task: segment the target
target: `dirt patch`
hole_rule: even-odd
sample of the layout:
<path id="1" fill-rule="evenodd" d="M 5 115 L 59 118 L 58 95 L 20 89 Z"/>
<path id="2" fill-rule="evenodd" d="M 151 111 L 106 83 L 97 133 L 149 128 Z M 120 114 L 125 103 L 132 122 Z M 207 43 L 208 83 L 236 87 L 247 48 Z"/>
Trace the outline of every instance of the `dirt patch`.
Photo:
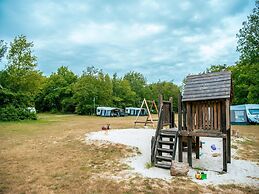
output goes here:
<path id="1" fill-rule="evenodd" d="M 84 135 L 88 132 L 101 130 L 101 127 L 110 123 L 112 128 L 133 128 L 135 117 L 115 118 L 106 118 L 70 115 L 39 114 L 39 121 L 33 121 L 0 123 L 0 193 L 201 193 L 199 192 L 207 193 L 214 192 L 209 187 L 197 185 L 188 179 L 176 179 L 172 181 L 166 181 L 159 179 L 151 179 L 139 177 L 138 175 L 123 179 L 111 179 L 110 177 L 128 169 L 129 167 L 120 163 L 119 160 L 132 154 L 136 154 L 137 150 L 131 149 L 120 144 L 98 145 L 84 143 Z"/>
<path id="2" fill-rule="evenodd" d="M 233 140 L 232 148 L 235 148 L 237 151 L 236 159 L 240 159 L 253 161 L 259 164 L 259 135 L 258 137 L 259 131 L 259 125 L 245 125 L 237 126 L 239 125 L 235 125 L 231 128 L 240 132 L 240 138 L 234 138 Z"/>

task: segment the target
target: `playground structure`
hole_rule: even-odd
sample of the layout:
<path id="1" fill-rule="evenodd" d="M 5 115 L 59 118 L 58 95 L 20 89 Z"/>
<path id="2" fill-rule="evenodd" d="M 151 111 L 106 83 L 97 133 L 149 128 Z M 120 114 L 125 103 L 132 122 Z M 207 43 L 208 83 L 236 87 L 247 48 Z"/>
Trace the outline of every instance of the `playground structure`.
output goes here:
<path id="1" fill-rule="evenodd" d="M 139 118 L 140 114 L 141 116 L 141 111 L 138 111 L 138 114 L 134 123 L 134 127 L 136 127 L 136 124 L 140 123 L 143 124 L 144 122 L 144 126 L 148 126 L 146 125 L 151 124 L 154 129 L 155 127 L 155 123 L 157 120 L 158 119 L 153 119 L 152 114 L 151 114 L 154 107 L 157 114 L 159 114 L 157 106 L 154 100 L 150 101 L 149 101 L 144 98 L 142 102 L 141 107 L 139 108 L 140 110 L 144 109 L 147 110 L 147 116 L 145 120 L 146 121 L 140 121 Z M 148 103 L 152 104 L 149 107 Z M 145 105 L 145 109 L 144 107 Z"/>
<path id="2" fill-rule="evenodd" d="M 183 147 L 184 139 L 187 139 L 187 159 L 190 167 L 192 164 L 192 150 L 194 145 L 197 159 L 199 159 L 199 141 L 200 137 L 205 137 L 222 138 L 223 146 L 223 171 L 227 171 L 227 163 L 231 163 L 231 149 L 230 126 L 230 106 L 232 94 L 232 87 L 231 72 L 215 72 L 217 73 L 212 73 L 197 75 L 187 76 L 186 83 L 184 88 L 183 97 L 180 93 L 178 101 L 178 127 L 176 128 L 172 125 L 173 121 L 173 117 L 170 111 L 173 110 L 168 107 L 164 101 L 161 101 L 159 115 L 159 119 L 155 135 L 151 141 L 151 161 L 155 166 L 163 168 L 171 168 L 171 160 L 175 160 L 176 150 L 177 142 L 178 144 L 178 161 L 183 163 Z M 165 130 L 164 126 L 168 123 L 171 123 L 170 128 Z"/>

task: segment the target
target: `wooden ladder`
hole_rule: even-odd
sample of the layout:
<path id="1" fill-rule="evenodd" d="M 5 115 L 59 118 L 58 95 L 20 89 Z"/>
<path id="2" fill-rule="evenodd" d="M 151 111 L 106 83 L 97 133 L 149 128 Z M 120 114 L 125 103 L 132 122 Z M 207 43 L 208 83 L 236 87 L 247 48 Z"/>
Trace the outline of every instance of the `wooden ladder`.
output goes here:
<path id="1" fill-rule="evenodd" d="M 164 101 L 160 103 L 159 116 L 159 118 L 155 136 L 152 137 L 151 144 L 151 162 L 157 167 L 169 169 L 171 166 L 171 161 L 175 159 L 176 150 L 178 134 L 178 129 L 173 127 L 175 126 L 174 122 L 174 118 L 172 108 L 172 100 L 168 100 L 170 101 Z"/>

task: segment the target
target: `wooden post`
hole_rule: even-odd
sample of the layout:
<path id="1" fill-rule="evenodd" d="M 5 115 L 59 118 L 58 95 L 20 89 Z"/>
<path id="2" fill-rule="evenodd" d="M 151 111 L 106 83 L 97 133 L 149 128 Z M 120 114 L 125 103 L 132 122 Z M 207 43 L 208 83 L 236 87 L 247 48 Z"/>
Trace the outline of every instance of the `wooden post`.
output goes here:
<path id="1" fill-rule="evenodd" d="M 184 126 L 182 128 L 183 130 L 187 130 L 186 116 L 187 115 L 186 112 L 186 102 L 185 102 L 181 104 L 183 105 L 182 106 L 183 118 L 183 122 L 182 126 Z"/>
<path id="2" fill-rule="evenodd" d="M 182 130 L 182 97 L 180 92 L 178 99 L 178 131 L 181 132 Z M 179 162 L 183 162 L 183 152 L 182 141 L 182 137 L 183 136 L 179 135 L 178 148 L 178 160 Z"/>
<path id="3" fill-rule="evenodd" d="M 227 154 L 226 151 L 227 153 L 226 146 L 226 138 L 223 138 L 223 171 L 227 172 Z"/>
<path id="4" fill-rule="evenodd" d="M 227 138 L 227 162 L 230 163 L 231 163 L 231 131 L 230 127 L 231 129 L 230 124 L 230 103 L 229 99 L 226 99 L 225 110 L 226 108 L 226 122 Z"/>
<path id="5" fill-rule="evenodd" d="M 188 142 L 187 141 L 188 147 L 188 157 L 187 155 L 189 166 L 192 167 L 192 136 L 188 136 L 187 138 Z"/>
<path id="6" fill-rule="evenodd" d="M 196 138 L 196 159 L 199 159 L 199 154 L 200 154 L 199 150 L 200 144 L 199 146 L 200 143 L 198 135 Z"/>
<path id="7" fill-rule="evenodd" d="M 231 163 L 231 130 L 229 129 L 227 129 L 227 163 Z"/>
<path id="8" fill-rule="evenodd" d="M 192 104 L 193 103 L 189 102 L 187 104 L 187 131 L 190 132 L 192 131 Z M 192 136 L 188 136 L 187 139 L 188 143 L 187 141 L 188 151 L 188 155 L 187 155 L 189 166 L 192 167 Z"/>
<path id="9" fill-rule="evenodd" d="M 219 125 L 221 129 L 221 133 L 222 131 L 225 135 L 227 133 L 226 130 L 226 112 L 225 103 L 220 103 L 219 107 L 220 109 L 219 114 L 222 115 L 218 118 L 220 118 L 220 123 Z M 227 138 L 223 138 L 223 171 L 227 172 L 227 159 L 228 155 L 227 150 Z"/>
<path id="10" fill-rule="evenodd" d="M 163 101 L 163 97 L 160 93 L 158 100 L 158 111 L 159 109 L 158 114 L 158 118 L 160 113 L 160 111 L 159 113 L 161 105 Z"/>

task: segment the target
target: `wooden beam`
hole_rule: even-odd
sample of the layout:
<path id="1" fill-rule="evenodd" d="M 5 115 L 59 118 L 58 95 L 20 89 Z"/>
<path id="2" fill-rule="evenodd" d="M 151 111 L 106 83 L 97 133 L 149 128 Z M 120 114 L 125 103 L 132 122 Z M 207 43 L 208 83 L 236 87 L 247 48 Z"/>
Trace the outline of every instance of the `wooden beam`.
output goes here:
<path id="1" fill-rule="evenodd" d="M 144 104 L 144 102 L 145 98 L 142 102 L 139 113 L 138 114 L 136 118 L 134 123 L 135 123 L 134 127 L 136 127 L 136 123 L 139 117 Z"/>
<path id="2" fill-rule="evenodd" d="M 178 131 L 182 131 L 182 99 L 181 92 L 178 97 Z M 182 136 L 180 135 L 179 134 L 178 141 L 179 139 L 178 144 L 178 160 L 179 162 L 183 162 L 183 153 L 182 140 Z"/>
<path id="3" fill-rule="evenodd" d="M 189 166 L 192 167 L 192 137 L 188 136 L 190 137 L 187 137 L 188 152 L 187 156 L 188 160 Z"/>
<path id="4" fill-rule="evenodd" d="M 189 131 L 181 130 L 183 131 L 179 131 L 179 134 L 182 136 L 192 136 L 207 137 L 211 137 L 226 138 L 227 135 L 219 131 L 218 132 L 214 130 L 213 131 L 211 130 L 203 130 Z"/>
<path id="5" fill-rule="evenodd" d="M 197 137 L 196 138 L 196 149 L 195 147 L 196 151 L 196 159 L 199 159 L 199 155 L 201 153 L 199 151 L 200 143 L 199 139 L 201 138 Z"/>
<path id="6" fill-rule="evenodd" d="M 231 163 L 231 130 L 229 129 L 227 129 L 227 162 L 230 163 Z"/>
<path id="7" fill-rule="evenodd" d="M 179 94 L 178 101 L 178 128 L 180 132 L 182 129 L 182 107 L 181 94 Z"/>
<path id="8" fill-rule="evenodd" d="M 227 153 L 226 144 L 226 138 L 223 138 L 223 171 L 227 172 L 227 154 L 226 151 Z"/>

